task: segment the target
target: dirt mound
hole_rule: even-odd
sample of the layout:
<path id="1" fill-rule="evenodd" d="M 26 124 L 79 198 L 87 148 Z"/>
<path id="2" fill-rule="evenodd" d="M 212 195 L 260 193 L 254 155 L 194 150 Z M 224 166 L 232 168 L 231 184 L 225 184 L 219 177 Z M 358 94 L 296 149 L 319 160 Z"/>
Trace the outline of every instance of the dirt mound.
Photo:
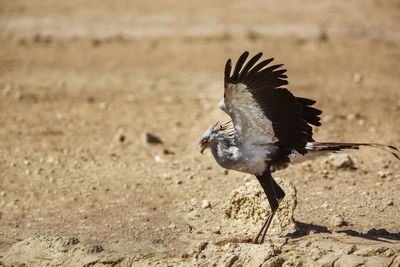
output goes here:
<path id="1" fill-rule="evenodd" d="M 224 211 L 225 215 L 229 222 L 234 223 L 236 227 L 245 227 L 254 231 L 258 231 L 262 224 L 266 219 L 270 212 L 269 204 L 266 196 L 258 181 L 254 180 L 232 191 L 229 201 L 225 206 Z M 293 214 L 297 204 L 296 191 L 295 187 L 286 180 L 279 177 L 275 179 L 285 192 L 286 193 L 285 197 L 281 203 L 270 228 L 268 234 L 277 235 L 284 235 L 295 232 L 297 229 L 293 216 Z"/>
<path id="2" fill-rule="evenodd" d="M 2 263 L 6 266 L 43 266 L 47 265 L 54 266 L 89 266 L 98 264 L 101 265 L 114 265 L 120 263 L 128 264 L 131 258 L 117 256 L 119 254 L 104 251 L 104 248 L 98 244 L 82 243 L 77 237 L 66 237 L 39 235 L 37 234 L 13 245 L 4 256 Z"/>

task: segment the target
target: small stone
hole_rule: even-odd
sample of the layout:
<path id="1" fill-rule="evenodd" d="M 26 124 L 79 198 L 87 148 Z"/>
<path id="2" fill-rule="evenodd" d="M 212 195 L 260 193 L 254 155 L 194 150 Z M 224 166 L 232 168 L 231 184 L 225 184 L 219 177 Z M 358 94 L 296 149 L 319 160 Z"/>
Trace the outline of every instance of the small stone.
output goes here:
<path id="1" fill-rule="evenodd" d="M 177 180 L 176 183 L 177 184 L 179 185 L 183 183 L 181 180 Z"/>
<path id="2" fill-rule="evenodd" d="M 171 180 L 172 176 L 170 173 L 164 173 L 163 176 L 164 179 L 167 180 Z"/>
<path id="3" fill-rule="evenodd" d="M 394 204 L 393 200 L 390 200 L 387 202 L 387 206 L 394 206 Z"/>
<path id="4" fill-rule="evenodd" d="M 324 116 L 322 119 L 323 122 L 328 122 L 333 120 L 333 117 L 328 115 L 329 116 Z"/>
<path id="5" fill-rule="evenodd" d="M 103 102 L 99 104 L 99 107 L 101 110 L 105 110 L 107 107 L 108 106 L 106 102 Z"/>
<path id="6" fill-rule="evenodd" d="M 147 132 L 144 135 L 144 139 L 145 143 L 150 144 L 161 144 L 163 143 L 161 139 L 157 136 L 151 133 Z"/>
<path id="7" fill-rule="evenodd" d="M 384 252 L 384 256 L 387 257 L 391 257 L 396 254 L 395 253 L 392 249 L 388 249 L 388 250 Z"/>
<path id="8" fill-rule="evenodd" d="M 181 259 L 182 257 L 184 259 L 189 257 L 189 254 L 187 252 L 183 252 L 181 255 Z"/>
<path id="9" fill-rule="evenodd" d="M 212 232 L 215 234 L 219 234 L 217 235 L 221 234 L 221 231 L 219 226 L 215 227 L 212 229 Z"/>
<path id="10" fill-rule="evenodd" d="M 94 245 L 90 247 L 87 250 L 88 253 L 98 253 L 104 251 L 104 248 L 102 246 L 98 245 Z"/>
<path id="11" fill-rule="evenodd" d="M 348 154 L 333 154 L 329 156 L 328 161 L 332 167 L 336 168 L 337 169 L 356 169 L 354 162 Z"/>
<path id="12" fill-rule="evenodd" d="M 158 155 L 157 154 L 154 158 L 155 161 L 157 162 L 161 162 L 164 160 Z"/>
<path id="13" fill-rule="evenodd" d="M 326 208 L 330 206 L 329 205 L 327 202 L 324 202 L 321 206 L 322 208 Z"/>
<path id="14" fill-rule="evenodd" d="M 340 215 L 336 214 L 331 217 L 331 224 L 336 227 L 346 226 L 347 224 L 347 223 Z"/>
<path id="15" fill-rule="evenodd" d="M 202 251 L 207 247 L 208 243 L 209 242 L 202 241 L 198 241 L 200 242 L 196 242 L 193 246 L 192 248 L 194 252 L 198 252 L 197 253 Z"/>
<path id="16" fill-rule="evenodd" d="M 2 92 L 5 97 L 9 95 L 12 90 L 12 85 L 8 84 L 7 83 L 3 89 L 3 92 Z"/>
<path id="17" fill-rule="evenodd" d="M 346 114 L 346 119 L 350 121 L 354 120 L 356 117 L 356 115 L 354 114 L 348 114 L 347 116 Z"/>
<path id="18" fill-rule="evenodd" d="M 204 209 L 209 208 L 211 208 L 211 203 L 207 200 L 203 200 L 202 203 L 201 207 Z"/>
<path id="19" fill-rule="evenodd" d="M 361 83 L 363 79 L 363 78 L 362 74 L 358 73 L 354 73 L 356 74 L 353 74 L 352 78 L 353 82 L 357 83 Z"/>
<path id="20" fill-rule="evenodd" d="M 58 120 L 62 120 L 64 117 L 64 115 L 60 113 L 58 113 L 57 112 L 56 117 Z"/>
<path id="21" fill-rule="evenodd" d="M 135 97 L 132 95 L 127 95 L 126 97 L 126 101 L 131 103 L 135 101 Z"/>
<path id="22" fill-rule="evenodd" d="M 116 144 L 120 144 L 125 142 L 126 140 L 126 136 L 124 134 L 124 130 L 121 128 L 119 128 L 113 138 L 113 142 Z"/>
<path id="23" fill-rule="evenodd" d="M 350 245 L 346 246 L 339 250 L 339 254 L 342 255 L 349 255 L 353 253 L 357 249 L 356 245 L 352 244 L 354 245 Z"/>
<path id="24" fill-rule="evenodd" d="M 377 172 L 378 176 L 383 179 L 384 178 L 386 178 L 390 173 L 389 172 L 384 170 L 381 170 Z"/>

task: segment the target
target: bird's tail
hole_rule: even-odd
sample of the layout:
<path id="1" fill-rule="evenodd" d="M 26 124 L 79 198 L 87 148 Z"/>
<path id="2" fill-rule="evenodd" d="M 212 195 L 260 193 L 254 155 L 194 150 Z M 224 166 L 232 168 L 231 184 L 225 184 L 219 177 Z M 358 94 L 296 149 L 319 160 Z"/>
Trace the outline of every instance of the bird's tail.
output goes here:
<path id="1" fill-rule="evenodd" d="M 400 160 L 400 150 L 396 147 L 389 145 L 380 144 L 374 143 L 346 143 L 324 142 L 310 142 L 306 144 L 306 149 L 311 152 L 311 151 L 320 152 L 331 152 L 340 151 L 346 149 L 358 149 L 362 146 L 378 148 L 379 149 L 384 150 L 390 153 L 399 160 Z"/>

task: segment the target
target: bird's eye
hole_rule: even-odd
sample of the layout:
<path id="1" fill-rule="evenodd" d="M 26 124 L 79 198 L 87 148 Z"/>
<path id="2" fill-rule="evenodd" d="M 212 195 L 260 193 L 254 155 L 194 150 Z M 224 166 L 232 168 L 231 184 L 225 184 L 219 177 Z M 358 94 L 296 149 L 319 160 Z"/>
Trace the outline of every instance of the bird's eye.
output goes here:
<path id="1" fill-rule="evenodd" d="M 204 145 L 209 143 L 209 142 L 208 138 L 206 138 L 202 140 L 202 144 Z"/>

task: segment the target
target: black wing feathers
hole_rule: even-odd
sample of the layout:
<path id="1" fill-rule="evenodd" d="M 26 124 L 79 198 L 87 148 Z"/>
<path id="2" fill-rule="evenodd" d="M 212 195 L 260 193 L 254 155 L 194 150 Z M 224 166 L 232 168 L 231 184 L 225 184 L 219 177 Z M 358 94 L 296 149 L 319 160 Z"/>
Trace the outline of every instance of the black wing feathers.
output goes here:
<path id="1" fill-rule="evenodd" d="M 242 70 L 239 75 L 239 79 L 242 79 L 246 74 L 247 76 L 248 72 L 254 65 L 262 56 L 262 53 L 259 53 L 252 58 L 251 58 Z"/>
<path id="2" fill-rule="evenodd" d="M 239 73 L 243 65 L 243 64 L 246 60 L 249 54 L 247 51 L 240 56 L 235 66 L 235 68 L 233 74 L 231 78 L 234 79 L 238 79 L 239 77 Z"/>
<path id="3" fill-rule="evenodd" d="M 278 142 L 284 153 L 290 154 L 293 148 L 303 154 L 307 153 L 305 147 L 308 142 L 313 141 L 312 136 L 312 128 L 309 124 L 320 126 L 320 121 L 319 115 L 323 112 L 315 108 L 311 107 L 316 101 L 305 98 L 295 97 L 286 89 L 281 87 L 288 84 L 285 73 L 286 69 L 280 69 L 283 65 L 275 65 L 265 68 L 273 59 L 264 60 L 257 64 L 256 63 L 261 57 L 263 53 L 259 53 L 250 59 L 247 64 L 243 67 L 249 53 L 245 52 L 239 58 L 236 64 L 232 76 L 230 76 L 231 70 L 231 61 L 228 60 L 225 70 L 225 84 L 229 83 L 233 84 L 244 83 L 255 100 L 261 108 L 264 114 L 272 123 L 275 134 L 279 141 Z"/>

